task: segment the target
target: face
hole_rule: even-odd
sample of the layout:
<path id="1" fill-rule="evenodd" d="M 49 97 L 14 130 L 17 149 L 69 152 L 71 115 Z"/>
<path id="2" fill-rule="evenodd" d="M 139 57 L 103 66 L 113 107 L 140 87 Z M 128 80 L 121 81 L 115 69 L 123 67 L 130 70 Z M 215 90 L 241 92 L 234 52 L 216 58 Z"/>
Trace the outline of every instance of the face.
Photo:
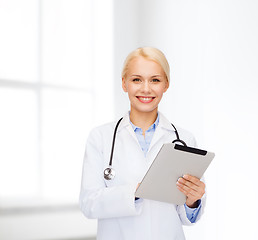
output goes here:
<path id="1" fill-rule="evenodd" d="M 142 57 L 137 57 L 130 61 L 128 66 L 128 70 L 125 78 L 122 79 L 122 86 L 124 91 L 129 93 L 128 94 L 131 105 L 131 111 L 135 111 L 141 113 L 146 113 L 150 112 L 157 111 L 158 105 L 162 98 L 163 94 L 167 90 L 169 85 L 164 72 L 161 66 L 157 63 L 151 60 L 146 59 Z"/>

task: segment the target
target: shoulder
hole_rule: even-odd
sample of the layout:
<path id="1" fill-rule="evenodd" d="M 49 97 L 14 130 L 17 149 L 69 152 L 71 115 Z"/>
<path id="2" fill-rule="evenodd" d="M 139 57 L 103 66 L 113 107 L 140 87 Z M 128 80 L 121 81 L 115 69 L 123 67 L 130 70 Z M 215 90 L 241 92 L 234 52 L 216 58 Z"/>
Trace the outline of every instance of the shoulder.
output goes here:
<path id="1" fill-rule="evenodd" d="M 108 136 L 112 135 L 113 136 L 116 126 L 118 126 L 117 132 L 118 132 L 122 129 L 130 124 L 129 121 L 129 114 L 127 111 L 124 116 L 119 119 L 117 119 L 114 121 L 98 126 L 94 128 L 90 131 L 90 136 L 95 134 L 97 135 Z"/>
<path id="2" fill-rule="evenodd" d="M 180 127 L 181 126 L 175 125 L 175 127 L 176 127 L 179 134 L 180 139 L 184 140 L 188 146 L 197 147 L 197 145 L 196 140 L 194 136 L 190 131 Z"/>
<path id="3" fill-rule="evenodd" d="M 86 144 L 86 149 L 88 148 L 95 149 L 99 151 L 103 151 L 103 150 L 112 140 L 113 133 L 114 129 L 115 122 L 111 122 L 98 126 L 97 126 L 91 129 L 87 137 Z"/>
<path id="4" fill-rule="evenodd" d="M 114 121 L 112 122 L 106 123 L 96 127 L 92 128 L 89 134 L 89 138 L 99 137 L 103 137 L 112 133 L 114 130 L 116 122 Z"/>
<path id="5" fill-rule="evenodd" d="M 196 147 L 196 141 L 194 135 L 189 131 L 181 127 L 175 123 L 171 121 L 168 120 L 163 114 L 159 112 L 161 122 L 160 120 L 162 127 L 167 128 L 167 130 L 171 131 L 175 131 L 174 126 L 173 128 L 172 123 L 175 127 L 179 135 L 179 138 L 184 141 L 185 141 L 187 145 L 191 146 Z"/>

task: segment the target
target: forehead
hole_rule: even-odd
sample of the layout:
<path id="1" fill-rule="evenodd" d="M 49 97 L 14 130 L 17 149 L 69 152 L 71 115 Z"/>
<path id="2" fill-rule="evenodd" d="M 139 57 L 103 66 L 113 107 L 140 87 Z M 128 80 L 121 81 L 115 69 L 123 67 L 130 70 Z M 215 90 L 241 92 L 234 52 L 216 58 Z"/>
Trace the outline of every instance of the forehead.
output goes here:
<path id="1" fill-rule="evenodd" d="M 152 60 L 147 59 L 141 56 L 137 57 L 136 57 L 131 60 L 128 65 L 128 75 L 135 75 L 133 74 L 145 76 L 150 75 L 163 75 L 164 73 L 164 72 L 161 66 L 156 62 Z"/>

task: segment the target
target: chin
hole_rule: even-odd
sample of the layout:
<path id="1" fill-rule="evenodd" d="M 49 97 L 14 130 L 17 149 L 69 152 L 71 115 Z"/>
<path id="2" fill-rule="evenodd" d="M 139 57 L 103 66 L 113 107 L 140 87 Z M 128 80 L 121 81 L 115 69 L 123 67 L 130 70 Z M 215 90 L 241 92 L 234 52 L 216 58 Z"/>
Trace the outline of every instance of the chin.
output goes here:
<path id="1" fill-rule="evenodd" d="M 137 112 L 144 113 L 152 113 L 153 111 L 157 111 L 157 107 L 153 107 L 155 108 L 134 108 Z"/>

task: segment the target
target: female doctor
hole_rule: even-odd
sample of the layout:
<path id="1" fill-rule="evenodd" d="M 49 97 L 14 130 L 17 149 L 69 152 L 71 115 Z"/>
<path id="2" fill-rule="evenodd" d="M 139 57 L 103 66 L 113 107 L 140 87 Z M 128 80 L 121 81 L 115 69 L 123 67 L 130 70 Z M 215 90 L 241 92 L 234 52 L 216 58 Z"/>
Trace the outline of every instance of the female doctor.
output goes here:
<path id="1" fill-rule="evenodd" d="M 124 115 L 117 128 L 113 153 L 112 170 L 113 178 L 109 175 L 106 180 L 103 173 L 109 166 L 114 130 L 118 121 L 106 124 L 92 130 L 87 141 L 83 167 L 80 201 L 80 209 L 86 217 L 98 219 L 97 240 L 185 240 L 182 225 L 191 225 L 199 219 L 203 211 L 205 200 L 204 196 L 205 190 L 205 184 L 197 178 L 186 174 L 176 183 L 179 190 L 187 196 L 186 204 L 182 205 L 177 205 L 145 199 L 137 199 L 134 195 L 139 183 L 142 179 L 163 144 L 174 141 L 177 137 L 175 129 L 158 109 L 158 105 L 169 86 L 170 77 L 169 66 L 164 54 L 156 48 L 146 47 L 137 49 L 127 56 L 122 73 L 122 88 L 128 95 L 130 102 L 130 111 Z M 189 146 L 196 146 L 194 137 L 188 132 L 180 128 L 176 127 L 179 137 Z"/>

